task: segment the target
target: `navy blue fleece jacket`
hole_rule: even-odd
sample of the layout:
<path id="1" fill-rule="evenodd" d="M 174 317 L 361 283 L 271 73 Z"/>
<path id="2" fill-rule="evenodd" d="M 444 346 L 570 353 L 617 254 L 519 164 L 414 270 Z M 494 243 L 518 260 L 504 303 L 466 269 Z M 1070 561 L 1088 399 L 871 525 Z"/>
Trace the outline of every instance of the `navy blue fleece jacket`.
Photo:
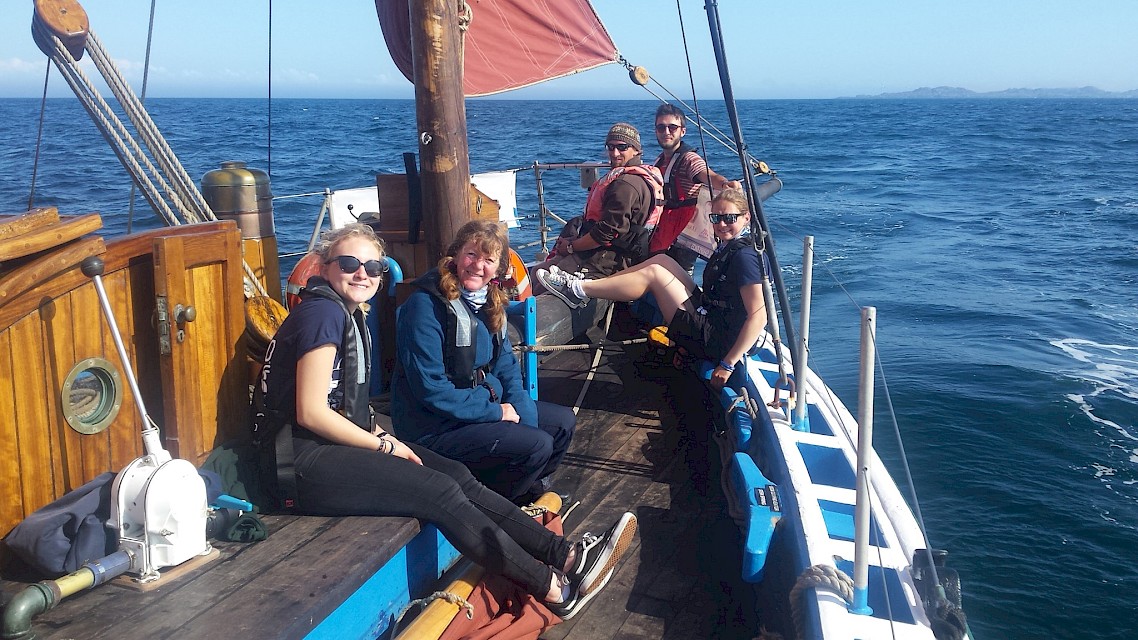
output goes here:
<path id="1" fill-rule="evenodd" d="M 498 399 L 491 399 L 490 391 L 484 386 L 460 389 L 446 375 L 443 356 L 447 311 L 442 302 L 421 288 L 411 295 L 398 311 L 396 338 L 396 354 L 398 362 L 392 383 L 392 418 L 397 437 L 426 445 L 436 436 L 460 425 L 501 421 L 501 401 L 512 404 L 520 417 L 520 424 L 537 425 L 536 403 L 523 391 L 521 371 L 508 339 L 504 340 L 498 358 L 492 363 L 493 343 L 482 312 L 477 313 L 472 339 L 476 352 L 474 364 L 486 370 L 486 382 L 493 390 Z"/>

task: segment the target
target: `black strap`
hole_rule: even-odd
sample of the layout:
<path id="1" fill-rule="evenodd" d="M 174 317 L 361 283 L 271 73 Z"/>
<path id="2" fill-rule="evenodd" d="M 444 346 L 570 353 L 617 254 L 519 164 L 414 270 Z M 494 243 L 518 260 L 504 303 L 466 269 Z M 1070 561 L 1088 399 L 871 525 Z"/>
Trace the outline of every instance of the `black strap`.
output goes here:
<path id="1" fill-rule="evenodd" d="M 282 509 L 294 512 L 298 507 L 295 468 L 295 458 L 293 444 L 293 426 L 291 422 L 285 422 L 283 426 L 276 432 L 274 448 L 278 498 Z"/>

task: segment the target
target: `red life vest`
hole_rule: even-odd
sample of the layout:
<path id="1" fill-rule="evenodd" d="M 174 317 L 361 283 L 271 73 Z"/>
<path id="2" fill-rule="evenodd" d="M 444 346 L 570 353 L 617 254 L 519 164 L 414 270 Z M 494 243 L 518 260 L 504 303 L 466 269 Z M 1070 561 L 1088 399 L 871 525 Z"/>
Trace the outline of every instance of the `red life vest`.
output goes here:
<path id="1" fill-rule="evenodd" d="M 664 199 L 662 174 L 655 166 L 641 164 L 615 168 L 595 183 L 590 189 L 586 204 L 584 216 L 585 220 L 596 222 L 602 218 L 604 194 L 611 183 L 619 176 L 628 173 L 641 176 L 649 185 L 653 197 L 653 201 L 646 220 L 639 224 L 649 230 L 654 229 L 658 223 L 663 210 Z"/>

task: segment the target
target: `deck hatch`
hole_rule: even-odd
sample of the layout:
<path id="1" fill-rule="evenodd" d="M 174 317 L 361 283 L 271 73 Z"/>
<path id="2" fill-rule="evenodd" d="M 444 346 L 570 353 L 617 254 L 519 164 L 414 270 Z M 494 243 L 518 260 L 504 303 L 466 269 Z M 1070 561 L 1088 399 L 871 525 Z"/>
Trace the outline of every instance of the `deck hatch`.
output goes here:
<path id="1" fill-rule="evenodd" d="M 854 505 L 819 499 L 818 503 L 823 515 L 830 538 L 848 541 L 854 541 Z M 871 515 L 870 520 L 869 539 L 871 545 L 884 548 L 888 546 L 880 530 L 875 518 Z"/>
<path id="2" fill-rule="evenodd" d="M 873 611 L 873 617 L 886 620 L 892 619 L 895 623 L 908 624 L 912 625 L 916 623 L 912 610 L 902 585 L 900 577 L 895 569 L 884 569 L 879 566 L 869 566 L 867 604 Z M 848 575 L 853 575 L 853 561 L 838 559 L 836 563 L 837 568 Z"/>
<path id="3" fill-rule="evenodd" d="M 798 446 L 800 454 L 807 468 L 812 482 L 816 484 L 853 490 L 855 486 L 856 479 L 853 471 L 844 454 L 840 449 L 799 442 Z"/>

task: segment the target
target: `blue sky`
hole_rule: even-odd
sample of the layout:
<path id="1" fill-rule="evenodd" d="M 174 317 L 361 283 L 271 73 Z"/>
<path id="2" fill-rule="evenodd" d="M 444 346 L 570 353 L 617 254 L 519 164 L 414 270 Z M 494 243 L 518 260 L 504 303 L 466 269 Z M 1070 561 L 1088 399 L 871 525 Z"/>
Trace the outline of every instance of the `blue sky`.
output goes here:
<path id="1" fill-rule="evenodd" d="M 976 91 L 1093 86 L 1110 91 L 1138 90 L 1138 3 L 1128 0 L 1069 2 L 1034 0 L 927 2 L 864 0 L 860 2 L 760 2 L 756 0 L 719 0 L 736 98 L 827 98 L 909 90 L 924 86 L 958 86 Z M 278 0 L 273 7 L 273 95 L 281 97 L 410 98 L 413 90 L 388 59 L 371 0 L 339 0 L 323 3 Z M 267 2 L 158 1 L 148 95 L 155 97 L 257 97 L 266 95 Z M 646 66 L 660 82 L 683 97 L 690 94 L 682 47 L 662 47 L 660 42 L 680 42 L 676 3 L 670 0 L 592 0 L 622 54 L 633 63 Z M 31 1 L 5 0 L 0 6 L 0 97 L 40 97 L 46 60 L 30 38 Z M 140 91 L 150 0 L 85 0 L 92 27 L 136 89 Z M 630 84 L 622 67 L 610 65 L 581 75 L 506 95 L 515 98 L 649 98 L 642 90 Z M 702 0 L 681 1 L 700 97 L 719 96 Z M 71 95 L 53 69 L 50 96 Z"/>

